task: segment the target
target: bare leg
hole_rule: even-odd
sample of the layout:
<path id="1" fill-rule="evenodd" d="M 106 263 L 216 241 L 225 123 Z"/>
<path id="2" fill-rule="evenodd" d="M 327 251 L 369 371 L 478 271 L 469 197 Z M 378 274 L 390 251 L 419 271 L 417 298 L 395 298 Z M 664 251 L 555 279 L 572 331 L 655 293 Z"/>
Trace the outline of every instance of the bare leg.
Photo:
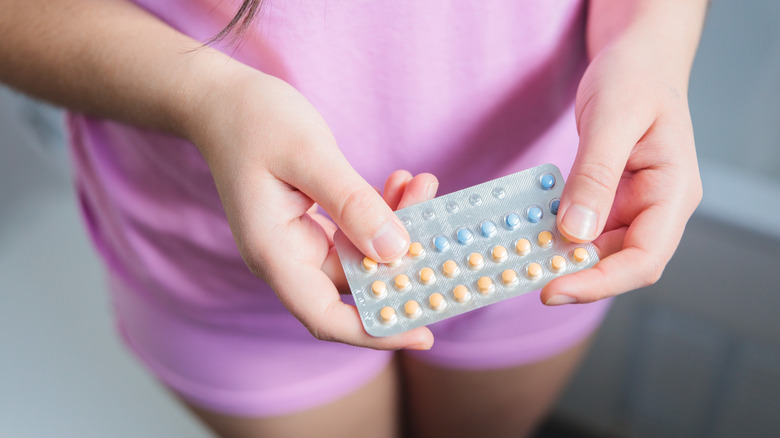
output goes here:
<path id="1" fill-rule="evenodd" d="M 513 368 L 484 371 L 468 371 L 443 368 L 424 363 L 404 354 L 401 361 L 404 379 L 404 411 L 408 424 L 410 436 L 430 438 L 439 437 L 455 438 L 462 437 L 524 437 L 533 432 L 550 408 L 589 346 L 589 339 L 556 356 L 536 363 Z"/>
<path id="2" fill-rule="evenodd" d="M 277 417 L 263 418 L 253 418 L 237 417 L 211 412 L 185 402 L 191 411 L 195 413 L 206 425 L 220 437 L 227 438 L 250 438 L 271 437 L 275 438 L 300 437 L 312 437 L 323 438 L 336 437 L 397 438 L 399 434 L 399 390 L 397 364 L 391 363 L 379 376 L 357 391 L 327 405 L 306 411 Z"/>

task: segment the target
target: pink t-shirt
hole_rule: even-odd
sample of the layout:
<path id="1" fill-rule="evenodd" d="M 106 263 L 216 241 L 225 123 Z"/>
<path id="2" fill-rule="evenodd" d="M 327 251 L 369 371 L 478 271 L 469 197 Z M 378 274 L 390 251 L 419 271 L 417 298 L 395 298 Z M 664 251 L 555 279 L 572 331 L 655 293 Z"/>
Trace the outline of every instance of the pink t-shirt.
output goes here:
<path id="1" fill-rule="evenodd" d="M 583 0 L 395 1 L 319 0 L 266 0 L 250 35 L 232 55 L 246 64 L 287 81 L 305 95 L 328 123 L 343 153 L 362 176 L 379 187 L 394 169 L 433 173 L 439 178 L 441 195 L 545 162 L 555 163 L 567 175 L 578 145 L 573 111 L 574 93 L 587 61 L 584 46 L 585 6 Z M 109 270 L 112 296 L 120 327 L 129 345 L 163 382 L 199 405 L 234 414 L 278 415 L 332 400 L 370 379 L 390 358 L 387 353 L 316 341 L 284 309 L 268 286 L 250 274 L 236 248 L 207 165 L 192 144 L 180 139 L 105 120 L 70 113 L 69 120 L 79 199 L 92 237 Z M 554 355 L 588 335 L 599 322 L 609 304 L 604 301 L 586 306 L 545 307 L 533 293 L 432 325 L 437 341 L 425 359 L 449 366 L 477 368 L 512 366 Z M 238 4 L 224 0 L 135 0 L 138 4 L 175 28 L 203 42 L 215 34 L 229 21 Z"/>
<path id="2" fill-rule="evenodd" d="M 301 92 L 325 118 L 345 156 L 363 177 L 380 188 L 391 171 L 402 168 L 415 173 L 430 172 L 438 177 L 442 194 L 539 164 L 553 161 L 567 174 L 578 143 L 573 116 L 573 95 L 587 61 L 583 44 L 584 6 L 580 0 L 424 1 L 302 1 L 266 0 L 252 32 L 232 55 L 240 61 L 287 81 Z M 207 319 L 220 318 L 220 310 L 242 309 L 248 312 L 265 302 L 258 295 L 276 300 L 271 291 L 245 268 L 233 241 L 216 190 L 204 160 L 189 142 L 110 121 L 71 114 L 69 118 L 78 190 L 92 236 L 112 275 L 119 276 L 137 293 L 181 313 Z M 179 30 L 203 41 L 217 33 L 234 13 L 236 5 L 224 0 L 135 0 L 138 4 Z"/>

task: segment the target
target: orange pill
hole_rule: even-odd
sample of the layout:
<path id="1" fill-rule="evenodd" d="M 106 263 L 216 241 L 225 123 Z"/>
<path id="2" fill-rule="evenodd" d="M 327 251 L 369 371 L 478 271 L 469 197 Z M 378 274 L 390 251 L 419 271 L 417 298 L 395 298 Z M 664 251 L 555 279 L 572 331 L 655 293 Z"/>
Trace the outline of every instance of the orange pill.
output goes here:
<path id="1" fill-rule="evenodd" d="M 538 244 L 541 247 L 546 248 L 550 246 L 551 246 L 553 238 L 552 233 L 548 231 L 543 231 L 538 234 L 537 238 Z"/>
<path id="2" fill-rule="evenodd" d="M 481 254 L 477 253 L 471 253 L 468 257 L 468 264 L 470 268 L 476 270 L 481 269 L 484 265 L 484 260 Z"/>
<path id="3" fill-rule="evenodd" d="M 435 280 L 435 275 L 434 270 L 429 267 L 424 267 L 419 272 L 419 276 L 420 282 L 427 285 L 433 283 Z"/>
<path id="4" fill-rule="evenodd" d="M 550 262 L 550 266 L 552 270 L 556 272 L 560 272 L 565 269 L 566 265 L 566 261 L 565 258 L 559 255 L 556 255 L 551 258 Z"/>
<path id="5" fill-rule="evenodd" d="M 540 264 L 535 262 L 529 264 L 526 269 L 526 273 L 529 278 L 536 278 L 542 275 L 542 268 Z"/>
<path id="6" fill-rule="evenodd" d="M 395 322 L 396 318 L 396 312 L 391 306 L 386 306 L 381 309 L 379 314 L 380 318 L 383 323 L 388 324 Z"/>
<path id="7" fill-rule="evenodd" d="M 407 317 L 414 318 L 420 315 L 421 312 L 419 303 L 414 300 L 410 300 L 405 303 L 404 307 L 404 311 Z"/>
<path id="8" fill-rule="evenodd" d="M 500 245 L 497 245 L 492 248 L 491 254 L 492 258 L 495 262 L 502 262 L 506 260 L 507 256 L 507 251 L 505 247 Z"/>
<path id="9" fill-rule="evenodd" d="M 402 259 L 396 259 L 386 263 L 388 266 L 393 267 L 399 266 L 402 262 Z"/>
<path id="10" fill-rule="evenodd" d="M 410 245 L 408 252 L 408 255 L 413 258 L 418 258 L 423 256 L 425 252 L 423 245 L 419 242 L 412 242 Z"/>
<path id="11" fill-rule="evenodd" d="M 577 263 L 582 263 L 586 261 L 589 257 L 589 255 L 586 249 L 582 247 L 577 247 L 573 252 L 572 256 L 573 260 Z"/>
<path id="12" fill-rule="evenodd" d="M 382 281 L 377 280 L 373 282 L 371 286 L 371 290 L 374 296 L 378 298 L 379 298 L 383 297 L 386 293 L 387 292 L 387 288 L 386 284 Z"/>
<path id="13" fill-rule="evenodd" d="M 470 297 L 470 294 L 467 288 L 463 285 L 457 285 L 453 290 L 453 295 L 455 300 L 462 303 L 468 301 Z"/>
<path id="14" fill-rule="evenodd" d="M 446 306 L 446 302 L 444 296 L 440 293 L 434 293 L 429 297 L 429 301 L 430 307 L 434 310 L 441 310 Z"/>
<path id="15" fill-rule="evenodd" d="M 399 290 L 403 290 L 407 289 L 410 285 L 410 280 L 408 276 L 404 274 L 399 274 L 394 278 L 394 282 L 395 288 Z"/>
<path id="16" fill-rule="evenodd" d="M 478 279 L 477 284 L 477 288 L 479 292 L 483 294 L 487 294 L 491 292 L 494 287 L 493 282 L 488 276 L 483 276 Z"/>
<path id="17" fill-rule="evenodd" d="M 377 267 L 377 262 L 367 257 L 364 257 L 362 261 L 362 266 L 363 270 L 370 273 L 376 271 Z"/>
<path id="18" fill-rule="evenodd" d="M 457 264 L 454 260 L 447 260 L 442 266 L 442 271 L 444 275 L 451 278 L 457 276 L 460 270 Z"/>
<path id="19" fill-rule="evenodd" d="M 506 285 L 511 285 L 517 282 L 518 277 L 516 272 L 511 269 L 507 269 L 502 272 L 501 277 L 502 283 Z"/>
<path id="20" fill-rule="evenodd" d="M 524 238 L 523 238 L 516 240 L 515 246 L 516 252 L 520 255 L 525 255 L 529 253 L 531 248 L 531 244 L 529 240 Z"/>

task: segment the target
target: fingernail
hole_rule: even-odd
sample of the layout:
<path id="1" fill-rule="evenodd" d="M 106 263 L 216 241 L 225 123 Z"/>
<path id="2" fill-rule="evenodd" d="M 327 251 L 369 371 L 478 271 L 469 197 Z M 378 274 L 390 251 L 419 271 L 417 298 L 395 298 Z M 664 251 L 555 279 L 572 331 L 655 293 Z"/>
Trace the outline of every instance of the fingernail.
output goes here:
<path id="1" fill-rule="evenodd" d="M 427 199 L 431 199 L 435 197 L 437 191 L 439 186 L 439 182 L 435 182 L 428 185 L 427 192 Z"/>
<path id="2" fill-rule="evenodd" d="M 570 296 L 564 295 L 554 295 L 544 303 L 547 305 L 553 306 L 557 305 L 572 304 L 577 302 L 576 298 Z"/>
<path id="3" fill-rule="evenodd" d="M 374 250 L 381 260 L 393 260 L 403 256 L 409 245 L 407 234 L 398 222 L 394 220 L 388 220 L 382 227 L 372 240 L 371 244 Z"/>
<path id="4" fill-rule="evenodd" d="M 571 236 L 583 241 L 590 241 L 596 238 L 596 230 L 598 223 L 598 214 L 593 210 L 577 204 L 572 204 L 566 211 L 561 223 L 561 228 Z"/>

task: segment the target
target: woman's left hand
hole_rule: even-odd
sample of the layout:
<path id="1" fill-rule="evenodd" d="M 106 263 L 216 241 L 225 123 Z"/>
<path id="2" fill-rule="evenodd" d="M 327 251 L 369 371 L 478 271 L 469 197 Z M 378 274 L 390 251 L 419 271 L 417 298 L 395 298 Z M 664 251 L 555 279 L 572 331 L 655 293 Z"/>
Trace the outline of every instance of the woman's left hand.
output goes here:
<path id="1" fill-rule="evenodd" d="M 592 61 L 581 80 L 576 99 L 576 117 L 580 138 L 579 149 L 562 197 L 558 217 L 558 229 L 570 240 L 580 242 L 593 241 L 602 259 L 592 268 L 555 279 L 542 289 L 541 300 L 548 305 L 591 302 L 655 283 L 676 249 L 686 224 L 703 196 L 695 150 L 693 132 L 687 99 L 687 74 L 677 74 L 656 58 L 647 57 L 643 41 L 626 39 L 618 41 L 601 51 Z"/>

